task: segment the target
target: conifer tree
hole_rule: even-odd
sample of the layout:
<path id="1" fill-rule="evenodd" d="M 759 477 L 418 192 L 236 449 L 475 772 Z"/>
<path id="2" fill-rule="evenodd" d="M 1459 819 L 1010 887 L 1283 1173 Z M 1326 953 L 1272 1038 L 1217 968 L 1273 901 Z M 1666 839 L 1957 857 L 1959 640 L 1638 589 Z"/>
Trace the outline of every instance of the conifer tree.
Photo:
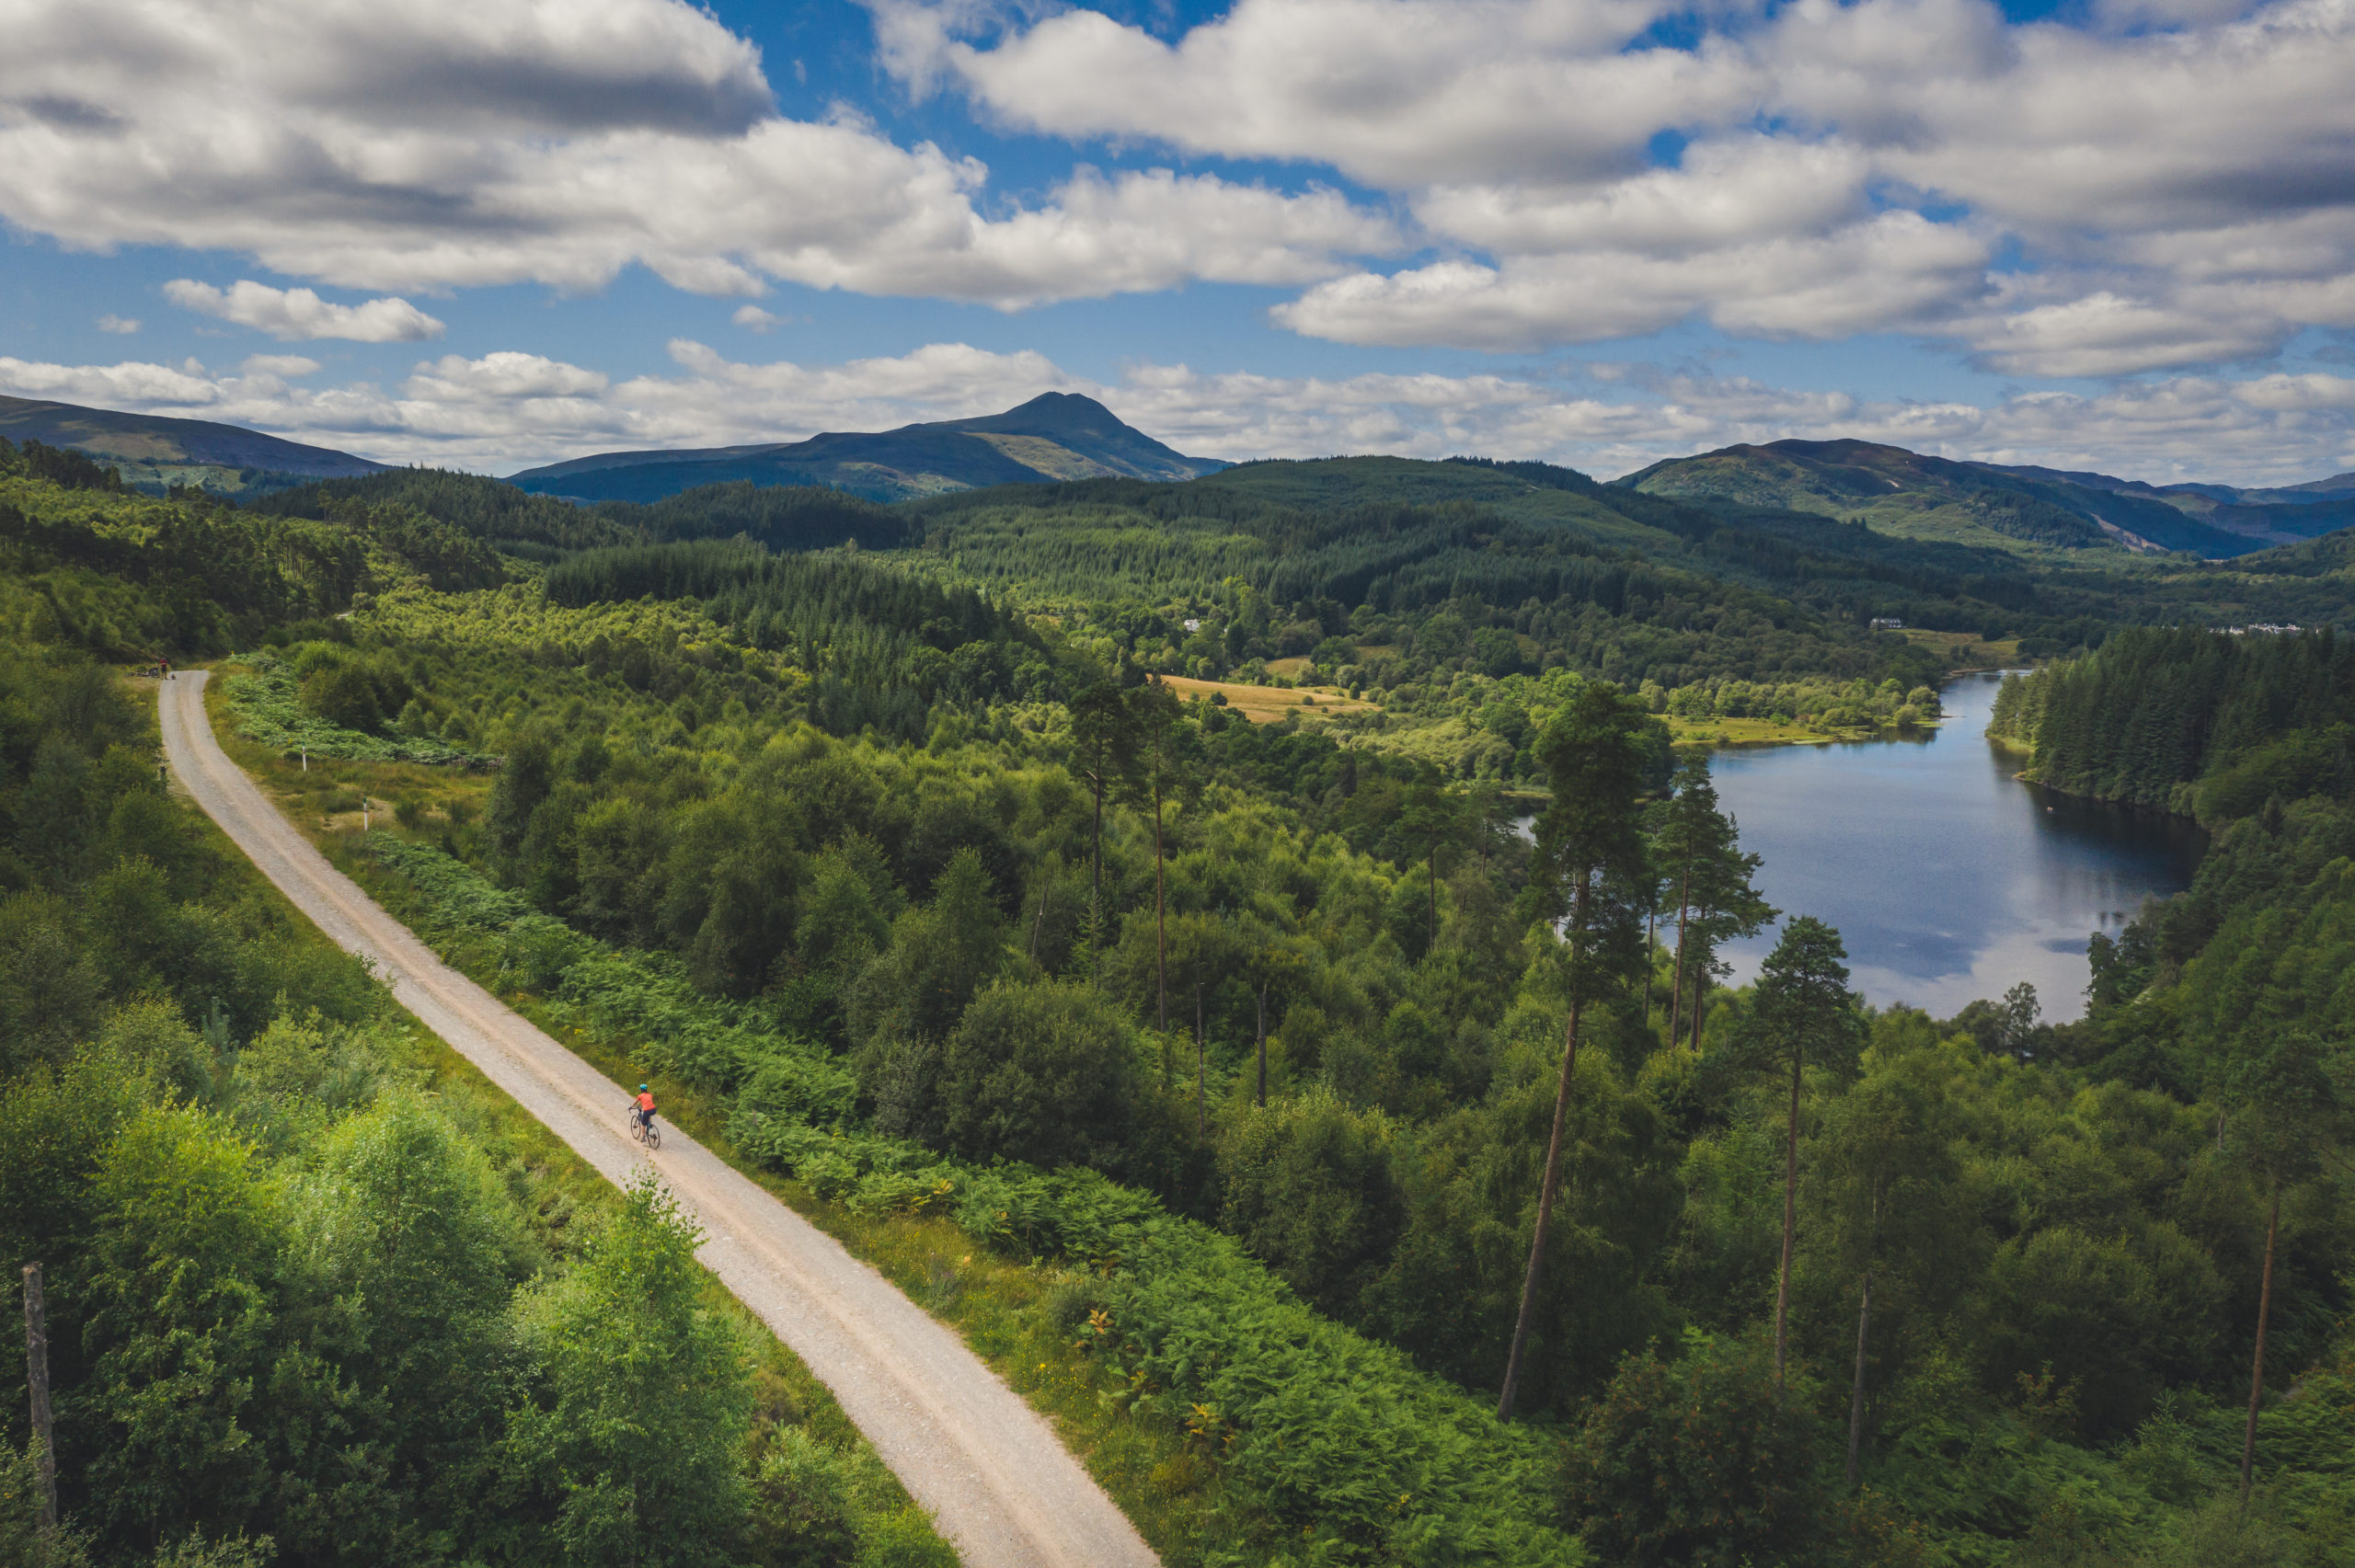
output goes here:
<path id="1" fill-rule="evenodd" d="M 1864 1033 L 1856 996 L 1849 989 L 1844 948 L 1836 930 L 1810 916 L 1792 919 L 1763 968 L 1749 1018 L 1737 1047 L 1744 1064 L 1762 1070 L 1789 1065 L 1789 1094 L 1786 1133 L 1784 1220 L 1775 1310 L 1774 1375 L 1778 1390 L 1785 1383 L 1789 1293 L 1797 1215 L 1798 1117 L 1804 1070 L 1809 1061 L 1837 1070 L 1854 1068 Z"/>
<path id="2" fill-rule="evenodd" d="M 1510 1419 L 1541 1279 L 1585 1007 L 1625 987 L 1625 979 L 1640 961 L 1642 918 L 1651 879 L 1639 818 L 1645 764 L 1640 738 L 1648 716 L 1644 707 L 1604 682 L 1584 685 L 1540 741 L 1539 754 L 1549 773 L 1553 799 L 1538 822 L 1527 912 L 1534 919 L 1558 921 L 1565 948 L 1568 1010 L 1563 1055 L 1528 1262 L 1499 1401 L 1499 1419 Z"/>

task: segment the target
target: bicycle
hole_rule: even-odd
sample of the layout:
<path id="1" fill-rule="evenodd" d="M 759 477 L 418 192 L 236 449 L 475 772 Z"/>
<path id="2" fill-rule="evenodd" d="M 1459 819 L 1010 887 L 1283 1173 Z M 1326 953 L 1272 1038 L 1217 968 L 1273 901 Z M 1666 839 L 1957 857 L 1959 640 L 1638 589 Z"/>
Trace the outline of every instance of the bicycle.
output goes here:
<path id="1" fill-rule="evenodd" d="M 628 1108 L 633 1138 L 650 1150 L 659 1150 L 661 1144 L 660 1124 L 642 1115 L 633 1100 Z"/>

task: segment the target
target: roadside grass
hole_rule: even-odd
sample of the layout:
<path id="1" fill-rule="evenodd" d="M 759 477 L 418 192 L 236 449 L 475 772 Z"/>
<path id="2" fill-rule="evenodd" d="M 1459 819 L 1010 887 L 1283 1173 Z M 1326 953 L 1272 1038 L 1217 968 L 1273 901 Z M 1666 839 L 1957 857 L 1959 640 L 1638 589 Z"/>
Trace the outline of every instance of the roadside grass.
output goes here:
<path id="1" fill-rule="evenodd" d="M 1215 1528 L 1223 1491 L 1219 1468 L 1198 1460 L 1183 1425 L 1122 1409 L 1126 1381 L 1106 1376 L 1055 1310 L 1085 1271 L 994 1255 L 945 1218 L 897 1213 L 862 1213 L 738 1154 L 726 1135 L 727 1108 L 718 1096 L 638 1064 L 640 1041 L 594 1026 L 564 1004 L 514 987 L 496 942 L 435 942 L 419 933 L 441 956 L 615 1082 L 616 1118 L 629 1085 L 649 1081 L 669 1119 L 877 1269 L 925 1310 L 953 1327 L 984 1362 L 1052 1423 L 1059 1436 L 1160 1555 L 1172 1562 L 1193 1561 Z M 419 802 L 414 824 L 374 817 L 372 828 L 431 845 L 451 823 L 450 803 L 461 819 L 478 816 L 491 786 L 488 776 L 411 764 L 312 758 L 306 773 L 300 763 L 240 735 L 217 676 L 205 701 L 221 745 L 333 864 L 415 932 L 427 910 L 413 883 L 380 864 L 363 847 L 357 797 Z M 831 1442 L 846 1433 L 909 1510 L 913 1505 L 808 1368 L 763 1326 L 759 1341 L 775 1348 L 785 1406 L 809 1412 L 812 1431 Z M 604 1186 L 536 1121 L 437 1039 L 435 1047 L 544 1145 Z M 713 1279 L 706 1286 L 746 1320 L 752 1316 Z"/>
<path id="2" fill-rule="evenodd" d="M 644 1065 L 641 1043 L 624 1033 L 601 1030 L 563 1003 L 515 987 L 503 974 L 500 944 L 480 939 L 435 944 L 439 955 L 615 1082 L 616 1119 L 630 1085 L 651 1082 L 667 1118 L 880 1272 L 920 1307 L 957 1330 L 974 1353 L 1051 1420 L 1061 1438 L 1165 1560 L 1191 1561 L 1218 1500 L 1216 1469 L 1193 1462 L 1182 1426 L 1126 1414 L 1112 1401 L 1126 1386 L 1106 1378 L 1052 1310 L 1058 1288 L 1084 1277 L 1082 1271 L 992 1255 L 946 1218 L 860 1212 L 743 1157 L 726 1136 L 727 1109 L 720 1097 Z M 413 931 L 426 910 L 412 883 L 369 855 L 355 828 L 309 832 L 329 860 Z"/>
<path id="3" fill-rule="evenodd" d="M 706 1274 L 700 1288 L 705 1306 L 736 1322 L 754 1357 L 755 1411 L 750 1440 L 757 1456 L 782 1428 L 801 1425 L 834 1459 L 844 1481 L 851 1524 L 861 1544 L 860 1568 L 952 1568 L 957 1555 L 808 1366 L 716 1279 Z M 553 1255 L 564 1255 L 576 1217 L 616 1211 L 619 1193 L 559 1139 L 412 1015 L 407 1021 L 425 1089 L 457 1127 L 493 1159 L 535 1234 Z M 490 787 L 488 777 L 406 763 L 367 763 L 314 757 L 308 769 L 238 735 L 226 706 L 226 695 L 217 677 L 204 693 L 209 715 L 226 751 L 348 875 L 373 868 L 367 857 L 353 853 L 361 826 L 358 809 L 316 812 L 317 797 L 336 792 L 366 793 L 380 800 L 400 796 L 477 807 Z M 233 876 L 277 910 L 302 941 L 328 942 L 236 848 L 216 823 L 200 814 L 201 830 L 223 851 Z M 368 890 L 399 915 L 392 878 L 380 877 Z M 621 1057 L 583 1052 L 611 1077 Z M 132 692 L 143 700 L 153 693 L 152 682 L 138 682 Z M 665 1097 L 673 1107 L 692 1096 L 676 1090 Z M 468 970 L 488 986 L 496 978 Z"/>

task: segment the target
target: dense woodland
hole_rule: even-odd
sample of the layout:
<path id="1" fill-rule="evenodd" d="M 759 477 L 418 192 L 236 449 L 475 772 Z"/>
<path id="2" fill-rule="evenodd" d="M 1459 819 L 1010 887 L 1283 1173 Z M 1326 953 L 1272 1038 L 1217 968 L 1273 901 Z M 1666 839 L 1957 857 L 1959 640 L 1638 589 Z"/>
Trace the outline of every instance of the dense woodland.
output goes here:
<path id="1" fill-rule="evenodd" d="M 76 680 L 124 710 L 98 667 L 181 581 L 155 543 L 183 518 L 241 530 L 288 594 L 309 568 L 291 530 L 345 539 L 365 575 L 239 637 L 228 710 L 250 740 L 378 767 L 397 825 L 344 844 L 354 866 L 440 946 L 706 1104 L 727 1147 L 847 1214 L 929 1217 L 1057 1281 L 1044 1306 L 1109 1407 L 1183 1447 L 1151 1482 L 1174 1562 L 2346 1563 L 2355 1533 L 2355 1217 L 2349 1209 L 2345 869 L 2355 850 L 2335 643 L 2133 629 L 2262 577 L 2007 566 L 1937 578 L 1933 549 L 1817 519 L 1758 521 L 1611 494 L 1543 464 L 1251 465 L 1181 487 L 1108 482 L 974 494 L 897 508 L 738 486 L 648 507 L 578 509 L 451 475 L 394 475 L 274 497 L 268 511 L 65 487 L 18 462 L 0 491 L 40 531 L 71 521 L 147 564 L 126 568 L 13 544 L 10 614 L 48 641 L 6 713 L 40 714 Z M 2215 836 L 2194 888 L 2096 945 L 2088 1016 L 2051 1026 L 2024 987 L 1944 1021 L 1855 997 L 1836 931 L 1763 903 L 1700 753 L 1671 749 L 1666 719 L 1778 704 L 1901 725 L 1936 716 L 1925 651 L 1861 624 L 1902 591 L 2080 654 L 2005 691 L 2002 720 L 2056 786 L 2198 810 Z M 107 1073 L 137 1104 L 80 1136 L 74 1215 L 21 1188 L 0 1223 L 97 1281 L 159 1223 L 117 1199 L 146 1119 L 202 1121 L 260 1185 L 364 1181 L 343 1150 L 413 1106 L 382 998 L 341 969 L 336 1002 L 263 977 L 238 992 L 108 973 L 174 905 L 99 895 L 158 852 L 55 827 L 56 721 L 9 719 L 9 985 L 91 967 L 87 1004 L 12 1000 L 11 1125 L 46 1129 L 74 1072 Z M 478 1406 L 472 1526 L 395 1540 L 418 1558 L 536 1560 L 580 1517 L 515 1479 L 578 1384 L 534 1335 L 576 1276 L 669 1243 L 652 1195 L 618 1206 L 609 1243 L 552 1247 L 529 1190 L 487 1154 L 476 1175 L 501 1240 L 452 1239 L 486 1270 L 474 1310 L 513 1382 Z M 265 1530 L 288 1561 L 330 1554 L 293 1502 L 324 1484 L 257 1436 L 244 1511 L 117 1500 L 85 1457 L 75 1517 L 102 1562 Z M 703 1473 L 744 1520 L 635 1560 L 752 1562 L 793 1537 L 776 1432 L 733 1405 L 704 1414 Z M 336 1389 L 391 1388 L 377 1362 L 303 1338 L 311 1314 L 355 1297 L 305 1230 L 336 1207 L 273 1197 L 279 1267 L 258 1366 L 315 1365 Z M 311 1385 L 93 1352 L 63 1376 L 94 1410 L 168 1382 L 190 1405 L 312 1430 Z M 1258 725 L 1155 681 L 1301 659 L 1383 703 L 1382 722 Z M 364 1047 L 376 1086 L 263 1114 L 246 1060 L 342 1082 Z M 131 718 L 78 765 L 168 812 Z M 1780 943 L 1759 984 L 1729 990 L 1717 950 L 1779 920 Z M 384 1392 L 383 1496 L 423 1483 Z M 499 581 L 456 580 L 427 522 L 490 551 Z M 177 1030 L 171 1050 L 109 1044 L 132 1014 Z M 53 606 L 104 583 L 111 633 Z M 337 820 L 336 782 L 304 809 Z"/>

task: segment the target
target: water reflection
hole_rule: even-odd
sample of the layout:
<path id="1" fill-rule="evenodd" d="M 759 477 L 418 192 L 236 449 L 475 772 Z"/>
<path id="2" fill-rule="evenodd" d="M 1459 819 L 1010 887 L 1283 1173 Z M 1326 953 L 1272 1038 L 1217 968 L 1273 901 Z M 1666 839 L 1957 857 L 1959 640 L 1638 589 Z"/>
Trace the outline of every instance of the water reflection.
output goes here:
<path id="1" fill-rule="evenodd" d="M 2124 925 L 2147 898 L 2175 893 L 2187 885 L 2201 847 L 2199 830 L 2179 819 L 2073 799 L 2015 780 L 2021 760 L 1983 738 L 1998 678 L 1961 677 L 1943 692 L 1949 720 L 1920 739 L 1719 752 L 1715 761 L 1716 785 L 1748 849 L 1763 856 L 1761 887 L 1777 910 L 1825 919 L 1844 933 L 1856 984 L 1876 1002 L 1909 1001 L 1947 1016 L 1974 998 L 1998 996 L 2021 979 L 2034 982 L 2051 1021 L 2082 1014 L 2088 933 Z M 1750 979 L 1775 939 L 1773 932 L 1728 951 L 1739 979 Z"/>

